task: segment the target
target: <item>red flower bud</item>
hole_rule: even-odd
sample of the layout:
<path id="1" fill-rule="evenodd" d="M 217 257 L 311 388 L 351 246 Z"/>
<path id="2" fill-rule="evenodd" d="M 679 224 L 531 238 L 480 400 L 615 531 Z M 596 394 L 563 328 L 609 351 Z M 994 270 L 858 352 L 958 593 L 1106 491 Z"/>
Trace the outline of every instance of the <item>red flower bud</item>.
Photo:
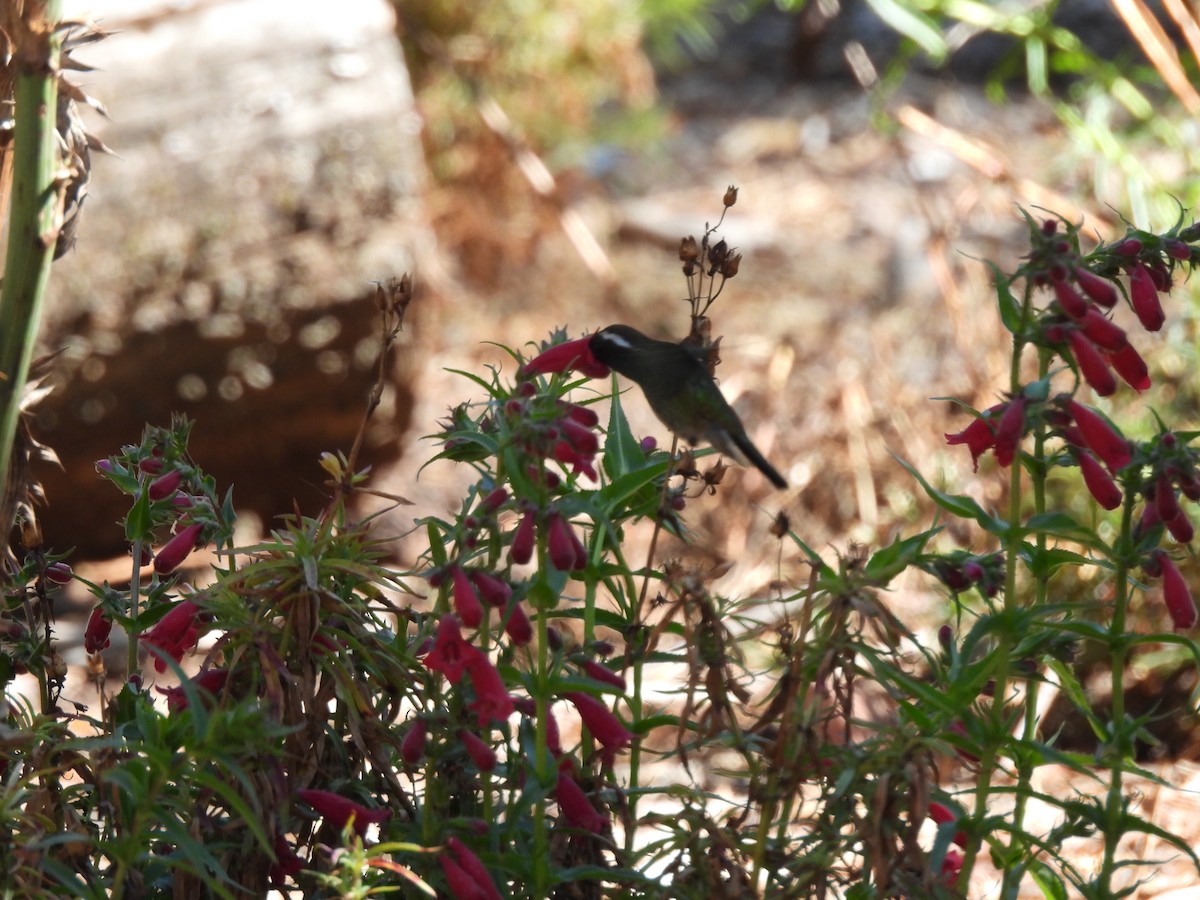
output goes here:
<path id="1" fill-rule="evenodd" d="M 1118 298 L 1118 293 L 1114 285 L 1108 280 L 1098 276 L 1088 270 L 1078 266 L 1074 271 L 1075 278 L 1080 287 L 1093 301 L 1106 308 L 1111 308 L 1116 305 Z"/>
<path id="2" fill-rule="evenodd" d="M 483 600 L 493 607 L 499 608 L 505 606 L 512 595 L 512 587 L 503 580 L 483 570 L 475 569 L 470 572 L 469 576 Z"/>
<path id="3" fill-rule="evenodd" d="M 550 559 L 554 566 L 561 571 L 573 571 L 585 568 L 588 560 L 586 550 L 565 518 L 560 513 L 554 513 L 549 517 L 547 529 L 547 540 Z"/>
<path id="4" fill-rule="evenodd" d="M 1139 239 L 1133 238 L 1128 238 L 1113 246 L 1112 251 L 1118 255 L 1131 256 L 1139 255 L 1143 248 L 1143 244 Z"/>
<path id="5" fill-rule="evenodd" d="M 1052 280 L 1052 286 L 1059 304 L 1067 315 L 1074 319 L 1083 319 L 1090 307 L 1086 300 L 1070 284 L 1063 280 Z"/>
<path id="6" fill-rule="evenodd" d="M 566 416 L 571 420 L 586 428 L 593 428 L 599 424 L 599 416 L 592 408 L 570 403 L 564 403 L 563 406 Z"/>
<path id="7" fill-rule="evenodd" d="M 560 770 L 557 777 L 557 783 L 554 795 L 565 820 L 569 825 L 602 835 L 608 824 L 607 818 L 595 809 L 582 789 L 570 774 Z"/>
<path id="8" fill-rule="evenodd" d="M 155 654 L 155 670 L 161 674 L 167 667 L 163 657 L 167 655 L 177 662 L 181 660 L 185 652 L 196 644 L 199 636 L 199 616 L 202 609 L 192 600 L 183 600 L 170 609 L 151 629 L 141 635 L 141 639 L 161 652 Z"/>
<path id="9" fill-rule="evenodd" d="M 1190 259 L 1191 253 L 1191 248 L 1183 241 L 1176 239 L 1167 239 L 1164 243 L 1164 248 L 1169 256 L 1173 259 L 1186 262 Z"/>
<path id="10" fill-rule="evenodd" d="M 451 570 L 453 583 L 453 599 L 455 610 L 463 624 L 469 628 L 477 628 L 481 624 L 483 616 L 483 608 L 480 602 L 479 597 L 467 573 L 460 566 L 454 565 Z"/>
<path id="11" fill-rule="evenodd" d="M 1180 510 L 1171 478 L 1165 473 L 1157 478 L 1155 485 L 1155 504 L 1160 518 L 1164 523 L 1168 523 L 1180 514 Z"/>
<path id="12" fill-rule="evenodd" d="M 1011 465 L 1016 456 L 1024 431 L 1026 401 L 1024 397 L 1015 397 L 1008 403 L 997 427 L 994 449 L 997 462 L 1003 467 Z"/>
<path id="13" fill-rule="evenodd" d="M 203 692 L 203 696 L 214 695 L 222 690 L 228 678 L 229 672 L 224 668 L 210 668 L 201 672 L 190 680 L 193 687 L 198 690 Z M 188 708 L 190 703 L 187 692 L 182 686 L 168 688 L 156 687 L 156 691 L 166 696 L 168 709 L 172 713 L 180 712 Z"/>
<path id="14" fill-rule="evenodd" d="M 944 805 L 935 801 L 931 801 L 928 806 L 929 817 L 938 825 L 957 822 L 958 817 L 953 811 Z M 966 847 L 967 837 L 965 831 L 957 831 L 953 839 L 954 843 L 962 847 Z"/>
<path id="15" fill-rule="evenodd" d="M 458 734 L 460 741 L 475 764 L 480 771 L 489 772 L 493 770 L 498 762 L 494 749 L 473 732 L 461 729 Z"/>
<path id="16" fill-rule="evenodd" d="M 481 508 L 488 513 L 494 513 L 507 500 L 509 495 L 507 489 L 502 487 L 497 487 L 485 496 L 481 502 Z"/>
<path id="17" fill-rule="evenodd" d="M 447 839 L 447 846 L 460 868 L 472 881 L 477 889 L 477 893 L 455 893 L 455 900 L 465 900 L 476 897 L 480 900 L 502 900 L 502 896 L 494 885 L 490 875 L 481 860 L 456 837 L 452 836 Z"/>
<path id="18" fill-rule="evenodd" d="M 1140 322 L 1148 331 L 1157 332 L 1163 327 L 1165 317 L 1154 281 L 1149 270 L 1141 262 L 1135 262 L 1129 269 L 1131 304 Z"/>
<path id="19" fill-rule="evenodd" d="M 45 578 L 53 584 L 64 585 L 70 583 L 74 576 L 71 566 L 63 562 L 60 561 L 51 563 L 47 566 L 44 573 Z"/>
<path id="20" fill-rule="evenodd" d="M 110 645 L 109 637 L 113 623 L 105 614 L 101 606 L 96 606 L 91 613 L 85 631 L 84 647 L 87 653 L 92 654 L 104 649 Z"/>
<path id="21" fill-rule="evenodd" d="M 574 705 L 585 725 L 597 741 L 605 748 L 606 754 L 613 755 L 632 741 L 633 735 L 604 703 L 592 696 L 581 692 L 567 692 L 564 696 Z"/>
<path id="22" fill-rule="evenodd" d="M 515 708 L 512 699 L 505 689 L 503 681 L 498 671 L 485 654 L 478 651 L 465 662 L 477 699 L 469 704 L 469 708 L 476 712 L 480 729 L 486 728 L 494 721 L 504 722 L 512 713 Z"/>
<path id="23" fill-rule="evenodd" d="M 1080 319 L 1079 325 L 1085 335 L 1098 346 L 1109 351 L 1116 351 L 1124 347 L 1128 342 L 1127 336 L 1123 330 L 1102 314 L 1094 307 L 1089 307 L 1086 314 Z"/>
<path id="24" fill-rule="evenodd" d="M 167 542 L 158 552 L 154 560 L 154 570 L 161 575 L 166 575 L 174 572 L 193 551 L 205 543 L 202 539 L 203 525 L 199 523 L 194 523 L 185 527 Z"/>
<path id="25" fill-rule="evenodd" d="M 591 660 L 584 660 L 579 665 L 587 675 L 595 680 L 617 688 L 623 691 L 627 688 L 624 677 L 598 662 Z"/>
<path id="26" fill-rule="evenodd" d="M 532 558 L 534 546 L 535 534 L 536 514 L 531 510 L 525 513 L 513 534 L 513 538 L 510 547 L 510 557 L 514 563 L 521 564 L 528 563 Z"/>
<path id="27" fill-rule="evenodd" d="M 1195 529 L 1189 517 L 1181 510 L 1176 516 L 1171 519 L 1166 521 L 1166 528 L 1175 540 L 1181 543 L 1190 543 L 1195 535 Z"/>
<path id="28" fill-rule="evenodd" d="M 1151 386 L 1151 380 L 1146 363 L 1132 344 L 1126 344 L 1123 348 L 1108 355 L 1109 362 L 1125 382 L 1139 392 L 1146 390 Z"/>
<path id="29" fill-rule="evenodd" d="M 1162 551 L 1157 551 L 1156 556 L 1163 572 L 1163 593 L 1165 602 L 1176 630 L 1187 630 L 1195 626 L 1197 619 L 1197 609 L 1188 587 L 1174 561 Z"/>
<path id="30" fill-rule="evenodd" d="M 1109 396 L 1115 392 L 1117 385 L 1115 376 L 1098 349 L 1087 337 L 1077 331 L 1071 331 L 1068 336 L 1076 362 L 1085 380 L 1101 396 Z"/>
<path id="31" fill-rule="evenodd" d="M 402 740 L 400 749 L 403 760 L 408 764 L 414 766 L 424 760 L 428 729 L 427 722 L 422 718 L 415 718 Z"/>
<path id="32" fill-rule="evenodd" d="M 1093 455 L 1086 450 L 1081 450 L 1076 454 L 1085 483 L 1089 491 L 1098 503 L 1103 507 L 1110 510 L 1115 509 L 1121 505 L 1123 498 L 1120 488 L 1109 474 Z"/>
<path id="33" fill-rule="evenodd" d="M 1128 442 L 1095 411 L 1072 400 L 1068 400 L 1066 406 L 1079 428 L 1087 447 L 1101 459 L 1112 473 L 1116 473 L 1132 461 L 1132 455 Z"/>
<path id="34" fill-rule="evenodd" d="M 513 605 L 505 622 L 505 631 L 514 643 L 520 645 L 528 644 L 532 639 L 533 633 L 531 624 L 520 603 Z"/>
<path id="35" fill-rule="evenodd" d="M 321 790 L 304 789 L 297 791 L 297 796 L 315 810 L 320 815 L 328 820 L 341 831 L 353 817 L 353 828 L 360 837 L 365 835 L 366 827 L 372 823 L 380 823 L 389 819 L 392 813 L 390 809 L 371 810 L 338 794 Z"/>
<path id="36" fill-rule="evenodd" d="M 150 483 L 147 493 L 152 501 L 160 501 L 172 496 L 178 489 L 182 481 L 182 473 L 178 470 L 173 470 Z"/>

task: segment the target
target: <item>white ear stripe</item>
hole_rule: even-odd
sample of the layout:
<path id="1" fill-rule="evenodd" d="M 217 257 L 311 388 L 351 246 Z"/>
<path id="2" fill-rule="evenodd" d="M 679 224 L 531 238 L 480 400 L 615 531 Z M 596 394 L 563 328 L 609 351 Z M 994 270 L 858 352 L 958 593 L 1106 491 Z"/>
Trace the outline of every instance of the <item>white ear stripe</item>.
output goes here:
<path id="1" fill-rule="evenodd" d="M 624 350 L 632 350 L 633 346 L 628 340 L 616 334 L 608 332 L 599 332 L 597 337 L 600 341 L 609 345 L 609 346 Z"/>

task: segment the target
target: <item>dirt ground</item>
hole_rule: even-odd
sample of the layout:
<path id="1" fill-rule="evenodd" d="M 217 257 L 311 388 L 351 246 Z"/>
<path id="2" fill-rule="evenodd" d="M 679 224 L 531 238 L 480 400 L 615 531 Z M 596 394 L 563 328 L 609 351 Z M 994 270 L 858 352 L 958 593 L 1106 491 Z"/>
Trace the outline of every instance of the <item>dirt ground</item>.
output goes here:
<path id="1" fill-rule="evenodd" d="M 711 315 L 722 343 L 721 387 L 747 423 L 751 437 L 789 480 L 789 490 L 776 494 L 756 472 L 737 471 L 716 496 L 691 502 L 688 520 L 699 536 L 692 555 L 727 570 L 714 588 L 730 594 L 760 591 L 775 578 L 801 578 L 800 554 L 781 548 L 766 530 L 781 509 L 810 547 L 843 551 L 855 542 L 873 546 L 928 524 L 931 510 L 893 456 L 915 462 L 929 478 L 990 504 L 999 501 L 1002 479 L 988 466 L 972 478 L 967 454 L 946 446 L 943 435 L 965 424 L 946 396 L 981 407 L 995 403 L 1008 377 L 1007 345 L 990 299 L 984 257 L 1009 268 L 1020 254 L 1024 228 L 1016 206 L 1044 205 L 1106 234 L 1114 216 L 1091 201 L 1088 186 L 1071 166 L 1074 152 L 1050 112 L 1028 99 L 993 107 L 973 85 L 916 79 L 890 106 L 900 125 L 891 137 L 872 129 L 870 102 L 854 84 L 768 78 L 715 62 L 664 79 L 662 99 L 672 124 L 667 139 L 650 148 L 597 147 L 595 167 L 561 175 L 560 205 L 552 210 L 531 191 L 504 198 L 510 219 L 490 218 L 457 187 L 405 182 L 384 214 L 363 207 L 388 184 L 371 166 L 346 174 L 344 150 L 304 143 L 323 132 L 286 134 L 280 160 L 317 167 L 334 186 L 315 201 L 323 240 L 279 241 L 257 200 L 279 196 L 265 164 L 231 206 L 204 226 L 222 233 L 248 223 L 258 231 L 244 240 L 257 255 L 238 270 L 266 278 L 284 255 L 298 291 L 268 295 L 304 299 L 304 285 L 324 302 L 354 303 L 364 285 L 412 267 L 421 290 L 401 360 L 412 398 L 398 455 L 381 452 L 377 487 L 413 499 L 420 513 L 454 509 L 466 475 L 447 464 L 416 472 L 434 446 L 425 440 L 451 405 L 472 397 L 471 385 L 446 369 L 476 370 L 506 359 L 489 341 L 521 347 L 561 325 L 577 335 L 620 320 L 661 336 L 683 336 L 688 318 L 676 253 L 679 239 L 718 217 L 726 185 L 737 184 L 741 195 L 719 233 L 746 256 Z M 176 160 L 205 162 L 204 147 L 158 136 L 145 144 L 119 139 L 125 111 L 114 101 L 106 141 L 138 163 L 98 162 L 78 249 L 57 278 L 78 296 L 101 287 L 119 305 L 91 311 L 104 328 L 119 328 L 135 311 L 149 329 L 154 305 L 136 306 L 165 265 L 177 280 L 165 309 L 188 310 L 189 287 L 221 280 L 210 271 L 192 279 L 171 254 L 201 228 L 184 207 L 171 219 L 139 230 L 137 204 L 117 182 L 154 175 L 176 203 L 205 208 L 139 148 L 158 145 Z M 1156 763 L 1175 793 L 1147 784 L 1139 792 L 1160 825 L 1198 835 L 1187 792 L 1199 786 L 1191 762 Z M 917 630 L 935 628 L 945 611 L 945 598 L 914 580 L 892 594 L 893 611 Z M 262 88 L 262 109 L 231 116 L 214 139 L 228 165 L 259 145 L 237 126 L 260 127 L 279 97 Z M 1200 895 L 1187 865 L 1167 863 L 1132 896 L 1166 900 Z M 486 285 L 473 275 L 484 240 L 512 251 Z M 118 35 L 114 64 L 142 72 L 141 90 L 153 92 L 154 57 L 121 56 Z M 227 98 L 189 92 L 189 78 L 172 83 L 173 101 L 211 108 Z M 637 433 L 664 436 L 648 410 L 633 396 L 626 405 Z M 561 225 L 563 208 L 600 251 L 588 261 Z M 127 241 L 99 255 L 87 230 L 122 227 Z M 410 126 L 368 108 L 363 117 L 384 130 Z M 409 531 L 414 513 L 402 509 L 388 521 L 397 534 Z M 1058 783 L 1049 771 L 1046 791 L 1091 790 L 1090 785 Z M 319 394 L 303 398 L 315 419 L 327 414 Z M 380 4 L 357 0 L 376 30 Z M 1149 858 L 1166 852 L 1145 840 L 1134 848 Z M 153 49 L 154 16 L 138 34 Z M 93 92 L 105 96 L 103 73 L 90 77 Z M 416 546 L 400 539 L 397 552 L 410 560 Z M 982 872 L 977 896 L 986 897 L 993 882 Z M 967 542 L 973 537 L 951 525 L 949 539 Z M 150 274 L 131 262 L 158 258 Z M 1080 869 L 1095 849 L 1080 847 Z M 355 189 L 337 189 L 344 176 Z"/>

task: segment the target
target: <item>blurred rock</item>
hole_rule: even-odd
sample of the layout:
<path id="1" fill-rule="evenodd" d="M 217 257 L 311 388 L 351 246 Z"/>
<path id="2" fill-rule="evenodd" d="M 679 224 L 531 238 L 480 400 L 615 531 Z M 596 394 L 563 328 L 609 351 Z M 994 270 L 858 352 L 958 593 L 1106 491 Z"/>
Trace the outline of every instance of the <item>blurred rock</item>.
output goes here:
<path id="1" fill-rule="evenodd" d="M 88 123 L 120 157 L 97 160 L 75 251 L 54 266 L 43 337 L 46 351 L 65 347 L 57 391 L 40 407 L 35 431 L 63 459 L 64 471 L 41 471 L 50 505 L 41 512 L 47 545 L 89 558 L 122 551 L 123 497 L 94 473 L 94 461 L 138 440 L 144 423 L 167 424 L 173 411 L 194 417 L 193 456 L 242 505 L 269 521 L 298 502 L 302 511 L 316 511 L 323 476 L 315 461 L 322 450 L 348 449 L 359 426 L 376 359 L 378 326 L 371 283 L 404 273 L 431 247 L 419 200 L 423 174 L 417 115 L 388 6 L 381 0 L 350 0 L 331 11 L 325 3 L 234 0 L 200 5 L 115 3 L 69 4 L 67 16 L 91 16 L 114 35 L 77 55 L 101 71 L 85 76 L 87 90 L 103 100 L 113 119 Z M 375 424 L 364 463 L 394 461 L 412 406 L 413 373 L 400 363 Z"/>

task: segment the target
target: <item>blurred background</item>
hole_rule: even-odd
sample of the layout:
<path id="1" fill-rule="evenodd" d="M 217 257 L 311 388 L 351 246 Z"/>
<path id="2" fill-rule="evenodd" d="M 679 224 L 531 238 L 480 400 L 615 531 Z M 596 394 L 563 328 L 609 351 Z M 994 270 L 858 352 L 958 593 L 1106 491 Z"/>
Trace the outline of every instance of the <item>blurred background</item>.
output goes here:
<path id="1" fill-rule="evenodd" d="M 193 417 L 192 454 L 242 510 L 246 543 L 292 509 L 314 513 L 325 499 L 319 453 L 348 449 L 360 424 L 380 345 L 373 285 L 411 271 L 418 292 L 363 456 L 376 488 L 413 500 L 386 517 L 401 563 L 414 562 L 404 536 L 417 516 L 456 509 L 470 474 L 444 462 L 426 467 L 442 417 L 480 391 L 452 369 L 514 368 L 497 343 L 529 352 L 556 327 L 574 337 L 619 321 L 661 338 L 681 338 L 689 327 L 678 241 L 718 221 L 727 185 L 740 190 L 718 233 L 745 257 L 709 315 L 722 341 L 721 388 L 791 487 L 777 494 L 754 470 L 733 470 L 717 495 L 688 502 L 695 544 L 660 548 L 665 555 L 689 554 L 721 577 L 714 589 L 744 595 L 805 571 L 767 532 L 777 511 L 817 551 L 878 544 L 929 525 L 933 511 L 892 455 L 914 462 L 932 482 L 995 506 L 1005 485 L 989 456 L 974 477 L 966 451 L 943 440 L 967 421 L 950 396 L 983 409 L 1007 387 L 1009 344 L 997 318 L 985 258 L 1011 270 L 1027 245 L 1021 209 L 1076 220 L 1099 241 L 1132 224 L 1162 231 L 1197 204 L 1200 21 L 1183 0 L 1029 0 L 1005 4 L 967 0 L 643 0 L 391 0 L 68 1 L 66 16 L 94 21 L 111 36 L 74 54 L 95 69 L 73 79 L 108 112 L 83 110 L 88 129 L 113 152 L 95 155 L 75 248 L 54 266 L 41 349 L 59 352 L 54 391 L 36 410 L 35 432 L 63 461 L 43 469 L 45 542 L 89 578 L 128 578 L 121 495 L 95 474 L 94 463 L 178 412 Z M 1154 408 L 1182 428 L 1197 423 L 1193 289 L 1173 289 L 1163 333 L 1137 337 L 1155 375 Z M 900 585 L 890 598 L 906 623 L 936 627 L 948 604 L 929 584 Z M 1193 690 L 1195 676 L 1151 669 L 1137 674 L 1148 706 Z M 635 392 L 624 405 L 638 434 L 670 440 Z M 1189 720 L 1162 745 L 1171 758 L 1200 758 Z M 1153 426 L 1149 410 L 1122 393 L 1123 421 Z M 66 594 L 78 617 L 91 603 L 75 585 Z M 973 540 L 951 525 L 946 544 Z M 1088 502 L 1080 490 L 1060 502 Z"/>

